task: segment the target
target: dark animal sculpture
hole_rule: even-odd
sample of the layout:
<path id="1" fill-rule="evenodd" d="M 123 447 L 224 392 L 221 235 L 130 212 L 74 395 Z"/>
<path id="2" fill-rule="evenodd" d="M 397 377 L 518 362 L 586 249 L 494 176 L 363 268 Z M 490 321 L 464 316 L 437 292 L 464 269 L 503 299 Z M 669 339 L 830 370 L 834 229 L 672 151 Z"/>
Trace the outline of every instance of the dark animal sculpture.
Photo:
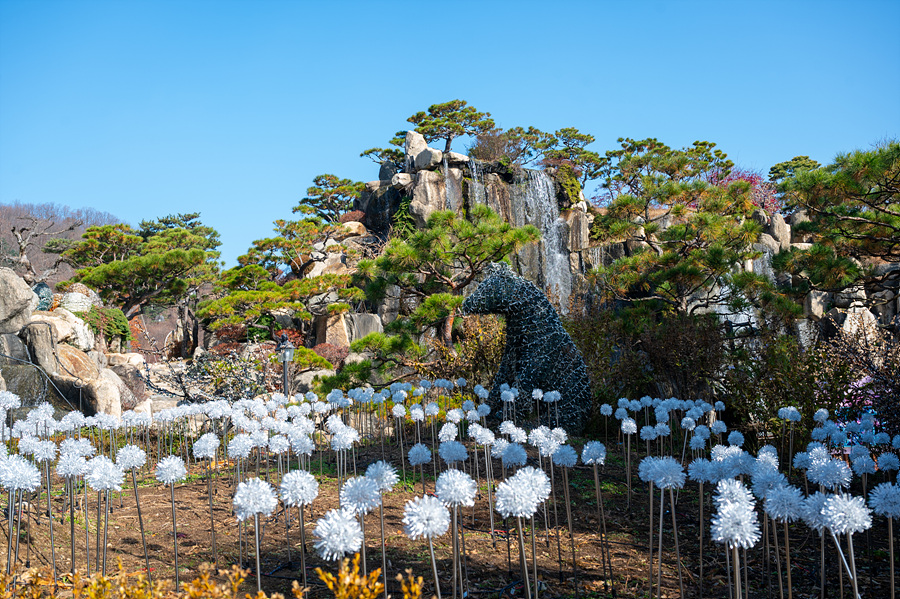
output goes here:
<path id="1" fill-rule="evenodd" d="M 527 419 L 534 408 L 533 390 L 558 391 L 561 395 L 557 406 L 541 405 L 539 409 L 542 423 L 562 426 L 571 434 L 581 434 L 589 414 L 591 405 L 591 395 L 586 367 L 582 356 L 563 327 L 556 311 L 537 286 L 514 273 L 506 263 L 490 265 L 487 277 L 463 303 L 462 312 L 469 314 L 501 314 L 506 319 L 506 344 L 499 369 L 493 380 L 488 402 L 496 413 L 501 403 L 501 385 L 507 384 L 518 389 L 519 395 L 515 402 L 517 420 Z"/>

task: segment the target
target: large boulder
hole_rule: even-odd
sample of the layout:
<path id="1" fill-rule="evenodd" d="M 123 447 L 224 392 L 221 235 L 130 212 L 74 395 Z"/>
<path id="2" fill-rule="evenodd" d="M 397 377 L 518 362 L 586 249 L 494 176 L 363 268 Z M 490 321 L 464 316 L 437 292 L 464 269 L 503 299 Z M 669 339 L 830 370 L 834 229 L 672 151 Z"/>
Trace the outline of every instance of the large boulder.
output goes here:
<path id="1" fill-rule="evenodd" d="M 316 338 L 317 344 L 326 343 L 345 348 L 349 347 L 350 341 L 350 337 L 343 314 L 335 314 L 333 315 L 323 315 L 316 318 Z"/>
<path id="2" fill-rule="evenodd" d="M 311 390 L 314 385 L 315 379 L 327 376 L 335 376 L 335 370 L 325 369 L 320 370 L 311 370 L 302 372 L 296 375 L 292 381 L 291 388 L 294 393 L 305 393 Z"/>
<path id="3" fill-rule="evenodd" d="M 121 411 L 132 409 L 138 405 L 139 401 L 129 387 L 119 375 L 112 369 L 105 368 L 100 371 L 100 378 L 113 384 L 117 388 L 119 399 L 119 415 L 121 415 Z"/>
<path id="4" fill-rule="evenodd" d="M 108 369 L 116 374 L 132 395 L 136 403 L 146 400 L 151 396 L 148 390 L 144 379 L 140 373 L 143 366 L 143 357 L 139 354 L 108 354 Z M 119 355 L 128 356 L 136 356 L 141 361 L 136 364 L 137 360 L 113 360 L 112 358 Z M 128 396 L 123 394 L 123 398 Z"/>
<path id="5" fill-rule="evenodd" d="M 853 306 L 847 310 L 847 316 L 843 323 L 842 328 L 843 332 L 852 338 L 859 339 L 864 339 L 869 344 L 874 343 L 877 335 L 878 327 L 878 320 L 870 310 L 862 306 Z"/>
<path id="6" fill-rule="evenodd" d="M 835 305 L 839 308 L 849 308 L 854 305 L 859 305 L 865 302 L 867 297 L 866 292 L 863 286 L 857 286 L 848 288 L 841 292 L 835 294 Z"/>
<path id="7" fill-rule="evenodd" d="M 37 305 L 39 300 L 28 284 L 12 270 L 4 267 L 0 269 L 0 333 L 17 333 L 30 319 L 32 311 Z"/>
<path id="8" fill-rule="evenodd" d="M 82 284 L 77 283 L 70 286 L 67 292 L 62 297 L 60 301 L 60 307 L 73 312 L 88 312 L 92 306 L 102 307 L 102 302 L 97 292 Z"/>
<path id="9" fill-rule="evenodd" d="M 832 301 L 831 294 L 823 291 L 812 290 L 806 296 L 804 302 L 804 318 L 811 318 L 815 320 L 819 320 L 823 318 Z"/>
<path id="10" fill-rule="evenodd" d="M 407 170 L 412 170 L 416 158 L 423 150 L 427 149 L 427 142 L 421 134 L 413 130 L 408 130 L 406 134 L 404 146 L 405 158 Z"/>
<path id="11" fill-rule="evenodd" d="M 382 322 L 377 314 L 367 314 L 362 313 L 358 314 L 349 314 L 345 315 L 346 326 L 349 336 L 349 343 L 362 338 L 371 333 L 376 332 L 383 332 L 383 327 Z"/>
<path id="12" fill-rule="evenodd" d="M 57 343 L 65 342 L 83 351 L 89 351 L 93 349 L 95 342 L 95 335 L 83 320 L 64 308 L 59 307 L 51 312 L 43 311 L 33 312 L 31 322 L 45 322 L 50 324 L 55 334 Z"/>
<path id="13" fill-rule="evenodd" d="M 445 209 L 446 200 L 445 183 L 442 175 L 434 171 L 420 171 L 417 175 L 417 179 L 409 209 L 417 228 L 424 228 L 428 219 L 433 212 Z"/>
<path id="14" fill-rule="evenodd" d="M 812 241 L 812 235 L 798 232 L 797 227 L 800 223 L 807 222 L 810 220 L 806 211 L 804 210 L 798 210 L 791 215 L 790 221 L 791 239 L 792 243 L 808 243 Z"/>
<path id="15" fill-rule="evenodd" d="M 415 180 L 415 175 L 408 173 L 396 173 L 391 180 L 391 184 L 393 188 L 398 189 L 402 189 L 408 187 L 413 184 Z"/>
<path id="16" fill-rule="evenodd" d="M 62 342 L 70 338 L 75 330 L 73 324 L 62 318 L 50 312 L 42 311 L 37 311 L 32 313 L 31 322 L 34 323 L 36 322 L 48 324 L 53 331 L 54 337 L 57 342 Z"/>
<path id="17" fill-rule="evenodd" d="M 36 321 L 28 323 L 22 327 L 19 335 L 23 340 L 27 348 L 31 361 L 39 366 L 49 373 L 55 373 L 58 369 L 55 350 L 54 328 L 48 323 Z"/>
<path id="18" fill-rule="evenodd" d="M 6 333 L 0 335 L 0 361 L 0 365 L 11 365 L 22 364 L 30 361 L 27 349 L 21 338 L 14 334 Z"/>
<path id="19" fill-rule="evenodd" d="M 776 212 L 771 217 L 767 231 L 778 243 L 780 250 L 786 250 L 790 248 L 791 240 L 791 227 L 785 221 L 782 215 Z"/>
<path id="20" fill-rule="evenodd" d="M 424 170 L 431 169 L 442 163 L 443 159 L 443 152 L 433 148 L 427 147 L 416 155 L 414 163 L 416 170 Z"/>
<path id="21" fill-rule="evenodd" d="M 368 231 L 364 225 L 360 222 L 354 221 L 348 221 L 341 224 L 335 235 L 336 239 L 340 241 L 353 237 L 368 236 Z"/>

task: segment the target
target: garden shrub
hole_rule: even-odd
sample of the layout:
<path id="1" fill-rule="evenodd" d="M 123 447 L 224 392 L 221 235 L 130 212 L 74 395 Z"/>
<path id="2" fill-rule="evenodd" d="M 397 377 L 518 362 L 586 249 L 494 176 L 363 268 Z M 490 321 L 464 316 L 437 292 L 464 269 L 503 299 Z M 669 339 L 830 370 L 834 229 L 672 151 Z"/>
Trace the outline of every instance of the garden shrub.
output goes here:
<path id="1" fill-rule="evenodd" d="M 76 315 L 83 320 L 96 335 L 102 336 L 109 341 L 117 337 L 125 341 L 129 341 L 134 339 L 128 321 L 123 312 L 119 308 L 111 307 L 100 307 L 93 305 L 88 312 L 77 312 Z"/>

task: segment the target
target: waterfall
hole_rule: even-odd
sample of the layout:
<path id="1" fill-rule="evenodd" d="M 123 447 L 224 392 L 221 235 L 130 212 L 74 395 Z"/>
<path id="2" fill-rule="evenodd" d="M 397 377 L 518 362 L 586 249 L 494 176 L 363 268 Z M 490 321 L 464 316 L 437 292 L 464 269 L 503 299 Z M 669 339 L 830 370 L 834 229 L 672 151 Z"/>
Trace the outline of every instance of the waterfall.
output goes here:
<path id="1" fill-rule="evenodd" d="M 445 209 L 460 212 L 462 205 L 462 191 L 460 188 L 460 182 L 453 178 L 446 154 L 443 159 L 443 172 L 445 187 Z"/>
<path id="2" fill-rule="evenodd" d="M 482 175 L 479 169 L 479 162 L 473 158 L 468 162 L 470 169 L 472 178 L 469 197 L 471 204 L 486 204 L 485 190 L 483 182 L 481 178 Z"/>
<path id="3" fill-rule="evenodd" d="M 573 284 L 566 237 L 567 225 L 560 217 L 553 180 L 544 171 L 534 170 L 524 170 L 524 175 L 514 188 L 518 188 L 514 193 L 516 200 L 513 204 L 521 206 L 521 212 L 517 211 L 514 225 L 519 226 L 530 224 L 538 228 L 542 235 L 538 256 L 530 256 L 531 260 L 538 259 L 539 271 L 531 274 L 537 275 L 535 282 L 544 289 L 549 289 L 553 299 L 561 313 L 567 313 Z"/>

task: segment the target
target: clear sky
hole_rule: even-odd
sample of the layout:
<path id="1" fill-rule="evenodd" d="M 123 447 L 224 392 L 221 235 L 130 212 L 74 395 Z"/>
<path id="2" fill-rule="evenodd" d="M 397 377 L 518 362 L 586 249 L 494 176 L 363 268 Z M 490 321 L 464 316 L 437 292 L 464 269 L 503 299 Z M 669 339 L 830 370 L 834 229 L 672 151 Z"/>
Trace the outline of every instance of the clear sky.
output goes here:
<path id="1" fill-rule="evenodd" d="M 500 127 L 533 125 L 547 131 L 571 125 L 596 136 L 595 151 L 614 149 L 617 137 L 653 137 L 678 148 L 698 139 L 714 141 L 739 165 L 767 172 L 772 164 L 803 154 L 827 164 L 836 154 L 900 136 L 900 1 L 663 2 L 635 1 L 388 2 L 384 1 L 192 0 L 166 1 L 0 0 L 0 202 L 54 203 L 109 211 L 131 224 L 176 212 L 201 212 L 203 222 L 221 231 L 223 259 L 230 265 L 256 239 L 270 236 L 273 219 L 288 218 L 316 174 L 329 173 L 364 181 L 377 178 L 377 167 L 358 153 L 385 144 L 396 131 L 407 128 L 406 117 L 432 104 L 458 98 L 492 114 Z"/>

